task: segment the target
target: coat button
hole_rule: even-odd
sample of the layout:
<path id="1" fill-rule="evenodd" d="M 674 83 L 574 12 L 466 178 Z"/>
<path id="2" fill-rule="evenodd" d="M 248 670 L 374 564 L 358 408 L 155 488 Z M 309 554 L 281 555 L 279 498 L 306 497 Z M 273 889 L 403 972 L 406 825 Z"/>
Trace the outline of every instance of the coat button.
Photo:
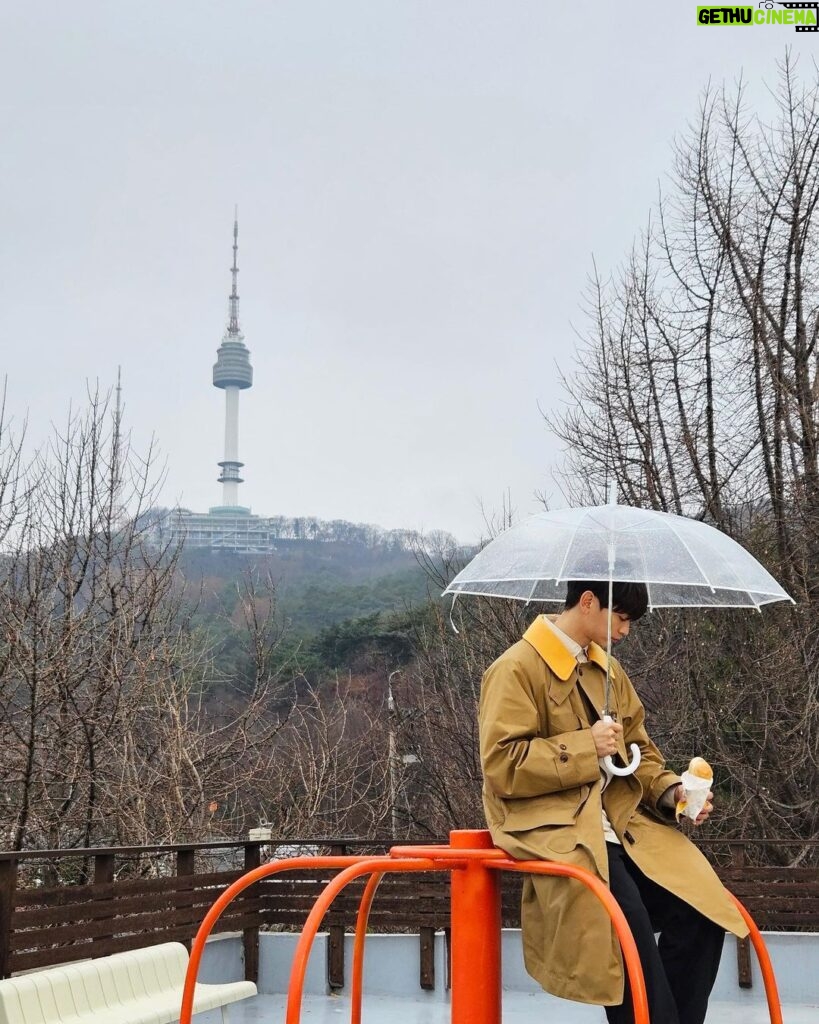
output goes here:
<path id="1" fill-rule="evenodd" d="M 559 760 L 564 763 L 568 761 L 569 759 L 568 755 L 564 753 L 560 755 Z"/>
<path id="2" fill-rule="evenodd" d="M 563 751 L 567 750 L 567 746 L 564 744 L 560 744 L 559 747 L 559 749 Z"/>

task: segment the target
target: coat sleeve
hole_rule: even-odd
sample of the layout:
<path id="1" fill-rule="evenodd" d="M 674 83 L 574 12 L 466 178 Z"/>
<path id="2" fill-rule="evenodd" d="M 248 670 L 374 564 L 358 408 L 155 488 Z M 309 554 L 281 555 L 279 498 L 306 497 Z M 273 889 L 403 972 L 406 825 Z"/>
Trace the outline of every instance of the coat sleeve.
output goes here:
<path id="1" fill-rule="evenodd" d="M 659 804 L 660 799 L 669 788 L 681 782 L 680 777 L 666 768 L 663 756 L 648 735 L 645 724 L 645 709 L 637 693 L 627 675 L 618 664 L 616 670 L 616 676 L 620 693 L 619 706 L 625 709 L 622 718 L 624 729 L 624 739 L 627 747 L 632 743 L 637 743 L 641 751 L 641 763 L 634 775 L 643 788 L 642 804 L 656 815 L 665 820 L 669 820 L 669 810 Z"/>
<path id="2" fill-rule="evenodd" d="M 512 659 L 502 658 L 489 667 L 483 678 L 479 716 L 481 760 L 486 784 L 496 796 L 506 799 L 528 798 L 572 788 L 599 780 L 600 774 L 594 743 L 590 728 L 544 736 L 528 677 L 523 666 Z"/>

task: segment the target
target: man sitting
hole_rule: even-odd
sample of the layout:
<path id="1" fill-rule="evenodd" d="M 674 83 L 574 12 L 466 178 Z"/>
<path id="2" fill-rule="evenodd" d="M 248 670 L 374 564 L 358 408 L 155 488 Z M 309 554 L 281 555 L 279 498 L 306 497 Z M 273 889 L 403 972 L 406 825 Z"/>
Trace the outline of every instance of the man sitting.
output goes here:
<path id="1" fill-rule="evenodd" d="M 569 582 L 564 610 L 555 617 L 539 616 L 521 639 L 498 658 L 483 676 L 479 717 L 485 812 L 494 843 L 517 859 L 546 859 L 580 865 L 605 880 L 622 908 L 634 936 L 645 976 L 651 1022 L 658 1024 L 703 1024 L 723 945 L 725 929 L 743 937 L 749 930 L 709 863 L 675 825 L 674 808 L 682 794 L 681 777 L 666 769 L 664 760 L 645 730 L 645 710 L 630 680 L 614 658 L 609 666 L 614 722 L 603 722 L 609 583 L 605 581 Z M 522 915 L 524 958 L 528 972 L 548 991 L 558 996 L 605 1006 L 610 1024 L 633 1023 L 632 1001 L 617 938 L 603 905 L 582 882 L 553 876 L 526 876 L 523 886 Z M 616 643 L 647 610 L 647 596 L 644 584 L 614 582 L 610 635 Z M 635 774 L 620 777 L 600 767 L 608 754 L 628 762 L 627 747 L 638 743 L 642 757 Z M 695 823 L 700 824 L 712 812 L 712 793 Z"/>

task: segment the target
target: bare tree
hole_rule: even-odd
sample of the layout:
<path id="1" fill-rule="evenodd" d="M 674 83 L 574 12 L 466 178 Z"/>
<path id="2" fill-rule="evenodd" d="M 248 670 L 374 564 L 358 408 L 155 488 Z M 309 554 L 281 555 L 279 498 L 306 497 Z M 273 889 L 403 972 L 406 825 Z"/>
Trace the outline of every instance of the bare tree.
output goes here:
<path id="1" fill-rule="evenodd" d="M 388 722 L 364 695 L 351 693 L 348 679 L 327 680 L 320 686 L 304 685 L 286 723 L 277 737 L 270 776 L 265 818 L 280 835 L 311 838 L 338 835 L 374 836 L 390 830 L 392 787 L 396 777 L 390 774 Z"/>
<path id="2" fill-rule="evenodd" d="M 538 611 L 534 606 L 496 599 L 463 597 L 445 607 L 436 599 L 470 554 L 459 550 L 449 537 L 432 535 L 415 545 L 416 558 L 427 576 L 430 594 L 426 615 L 419 619 L 413 634 L 413 663 L 403 671 L 397 693 L 400 750 L 412 757 L 406 777 L 408 818 L 413 831 L 439 838 L 446 836 L 452 828 L 480 828 L 484 820 L 481 797 L 482 775 L 479 756 L 477 727 L 481 674 L 502 651 L 519 639 Z M 513 523 L 513 510 L 505 506 L 500 517 L 486 517 L 486 528 L 490 538 Z"/>
<path id="3" fill-rule="evenodd" d="M 613 480 L 628 503 L 704 518 L 749 546 L 796 597 L 796 609 L 767 609 L 763 617 L 726 613 L 664 615 L 642 631 L 645 641 L 633 657 L 660 730 L 674 754 L 702 745 L 730 780 L 730 812 L 721 826 L 730 833 L 815 838 L 819 835 L 819 816 L 811 796 L 819 783 L 816 752 L 819 729 L 819 636 L 816 613 L 819 602 L 819 383 L 816 346 L 819 329 L 819 75 L 803 83 L 789 54 L 780 66 L 772 119 L 766 123 L 748 108 L 745 87 L 705 91 L 696 122 L 678 143 L 671 183 L 643 235 L 612 282 L 593 274 L 588 296 L 589 331 L 574 368 L 563 377 L 571 408 L 548 419 L 566 446 L 565 484 L 570 497 L 584 501 L 605 501 L 606 482 Z"/>
<path id="4" fill-rule="evenodd" d="M 215 681 L 210 648 L 192 629 L 176 574 L 178 548 L 157 547 L 149 516 L 161 477 L 153 450 L 140 457 L 121 430 L 121 410 L 95 391 L 84 410 L 74 413 L 26 468 L 19 467 L 19 444 L 6 448 L 5 494 L 11 494 L 0 578 L 0 764 L 6 784 L 0 824 L 10 848 L 55 847 L 200 838 L 204 830 L 233 832 L 244 827 L 244 817 L 261 792 L 273 737 L 280 725 L 278 678 L 271 668 L 270 650 L 278 641 L 271 593 L 266 594 L 267 611 L 260 614 L 260 595 L 254 581 L 246 581 L 242 595 L 253 678 L 251 692 L 234 701 L 223 699 L 218 708 L 206 698 Z"/>

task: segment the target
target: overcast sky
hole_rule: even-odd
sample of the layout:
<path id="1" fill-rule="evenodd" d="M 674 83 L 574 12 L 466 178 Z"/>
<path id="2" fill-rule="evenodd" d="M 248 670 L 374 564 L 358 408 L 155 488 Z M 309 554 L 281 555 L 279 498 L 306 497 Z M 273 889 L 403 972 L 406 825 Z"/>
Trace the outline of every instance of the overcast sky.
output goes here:
<path id="1" fill-rule="evenodd" d="M 221 500 L 217 463 L 222 456 L 224 394 L 211 386 L 211 368 L 226 324 L 234 203 L 239 205 L 241 323 L 256 379 L 240 400 L 240 458 L 247 464 L 239 498 L 260 514 L 311 515 L 418 529 L 447 529 L 466 542 L 482 533 L 482 508 L 497 512 L 508 489 L 519 515 L 536 509 L 536 491 L 562 502 L 552 474 L 562 454 L 538 412 L 562 401 L 556 366 L 570 372 L 592 253 L 604 272 L 614 269 L 643 225 L 671 160 L 671 141 L 694 115 L 707 79 L 731 82 L 742 72 L 760 103 L 788 44 L 801 54 L 805 71 L 819 51 L 819 35 L 797 35 L 792 27 L 700 28 L 694 0 L 566 3 L 465 0 L 230 0 L 85 0 L 2 4 L 0 160 L 3 206 L 0 263 L 3 370 L 8 373 L 11 409 L 36 444 L 96 378 L 107 388 L 122 366 L 126 416 L 139 449 L 155 434 L 169 466 L 164 500 L 203 510 Z"/>

